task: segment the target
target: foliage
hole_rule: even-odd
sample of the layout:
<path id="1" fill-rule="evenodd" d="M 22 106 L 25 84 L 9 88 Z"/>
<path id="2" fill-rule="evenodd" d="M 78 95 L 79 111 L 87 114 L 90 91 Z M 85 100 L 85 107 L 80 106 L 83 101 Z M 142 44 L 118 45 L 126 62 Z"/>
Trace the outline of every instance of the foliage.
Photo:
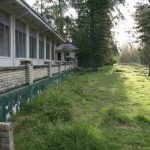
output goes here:
<path id="1" fill-rule="evenodd" d="M 143 64 L 150 64 L 150 2 L 147 1 L 147 3 L 139 4 L 137 7 L 136 16 L 137 26 L 137 30 L 139 35 L 139 39 L 141 43 L 141 49 L 140 47 L 141 55 L 141 59 Z"/>
<path id="2" fill-rule="evenodd" d="M 123 51 L 120 52 L 119 61 L 121 63 L 135 63 L 140 64 L 141 63 L 140 59 L 141 55 L 139 49 L 132 47 L 127 46 L 129 45 L 124 45 L 121 50 Z"/>
<path id="3" fill-rule="evenodd" d="M 36 10 L 40 10 L 41 13 L 55 29 L 59 31 L 66 39 L 73 42 L 79 49 L 77 56 L 78 56 L 79 64 L 85 67 L 93 66 L 95 71 L 97 68 L 97 66 L 101 66 L 105 63 L 110 63 L 114 62 L 113 59 L 114 54 L 117 54 L 117 48 L 114 41 L 112 36 L 111 29 L 113 25 L 113 21 L 111 11 L 115 5 L 119 4 L 119 3 L 124 1 L 122 0 L 86 0 L 66 0 L 68 1 L 60 0 L 55 1 L 49 0 L 51 1 L 43 0 L 37 0 L 34 6 L 35 6 Z M 77 20 L 64 14 L 68 11 L 69 7 L 73 7 L 76 11 L 78 15 L 78 16 Z"/>
<path id="4" fill-rule="evenodd" d="M 76 21 L 76 26 L 74 29 L 72 37 L 73 39 L 73 43 L 75 43 L 79 49 L 78 56 L 79 61 L 79 65 L 86 67 L 93 66 L 91 67 L 96 68 L 96 66 L 101 66 L 106 62 L 108 62 L 110 57 L 110 62 L 112 59 L 112 54 L 114 54 L 114 49 L 116 52 L 115 46 L 116 46 L 113 40 L 111 29 L 113 25 L 112 20 L 113 22 L 111 15 L 111 11 L 118 1 L 107 0 L 88 0 L 84 1 L 78 0 L 72 0 L 72 4 L 73 6 L 76 10 L 78 14 L 78 18 Z"/>
<path id="5" fill-rule="evenodd" d="M 100 68 L 99 72 L 94 73 L 86 71 L 68 78 L 64 81 L 55 85 L 51 85 L 48 89 L 37 98 L 36 98 L 29 104 L 25 105 L 20 113 L 13 119 L 15 142 L 16 150 L 94 150 L 150 150 L 150 108 L 149 110 L 150 103 L 149 99 L 150 95 L 150 79 L 144 74 L 147 72 L 147 68 L 142 68 L 127 66 L 110 66 Z"/>
<path id="6" fill-rule="evenodd" d="M 36 0 L 34 4 L 33 8 L 37 11 L 48 21 L 51 26 L 55 29 L 62 35 L 67 39 L 71 38 L 69 33 L 72 27 L 73 23 L 73 18 L 69 17 L 70 16 L 65 16 L 65 14 L 67 11 L 69 7 L 69 0 L 40 0 Z"/>

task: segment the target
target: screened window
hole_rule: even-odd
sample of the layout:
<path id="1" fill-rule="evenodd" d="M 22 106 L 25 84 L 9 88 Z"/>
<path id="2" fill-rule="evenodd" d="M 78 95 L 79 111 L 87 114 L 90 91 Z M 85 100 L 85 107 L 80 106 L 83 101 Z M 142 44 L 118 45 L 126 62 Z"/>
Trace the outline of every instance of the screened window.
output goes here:
<path id="1" fill-rule="evenodd" d="M 61 61 L 61 52 L 58 52 L 57 57 L 58 60 Z"/>
<path id="2" fill-rule="evenodd" d="M 36 38 L 36 31 L 32 29 L 30 29 L 30 58 L 36 58 L 37 56 L 37 55 L 36 48 L 37 50 L 36 41 L 37 43 Z"/>
<path id="3" fill-rule="evenodd" d="M 39 59 L 44 59 L 44 36 L 42 35 L 40 35 L 39 40 Z"/>
<path id="4" fill-rule="evenodd" d="M 47 39 L 46 46 L 46 59 L 49 60 L 50 58 L 50 41 L 51 40 Z"/>
<path id="5" fill-rule="evenodd" d="M 21 58 L 19 57 L 24 58 L 26 57 L 26 28 L 25 24 L 21 23 L 20 21 L 16 20 L 16 24 L 15 35 L 16 51 L 16 58 Z"/>
<path id="6" fill-rule="evenodd" d="M 52 50 L 51 59 L 54 60 L 54 52 L 55 54 L 54 49 L 54 42 L 52 42 Z"/>
<path id="7" fill-rule="evenodd" d="M 8 14 L 0 10 L 0 56 L 2 56 L 9 57 L 10 55 L 10 19 Z"/>

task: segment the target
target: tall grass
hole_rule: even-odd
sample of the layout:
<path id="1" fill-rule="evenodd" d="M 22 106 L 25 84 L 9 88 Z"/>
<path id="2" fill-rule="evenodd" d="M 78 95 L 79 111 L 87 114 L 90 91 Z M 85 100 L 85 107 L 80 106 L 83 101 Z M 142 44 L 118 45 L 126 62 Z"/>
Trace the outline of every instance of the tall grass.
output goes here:
<path id="1" fill-rule="evenodd" d="M 20 113 L 13 118 L 15 142 L 16 150 L 149 150 L 150 148 L 150 103 L 149 99 L 150 95 L 150 80 L 144 73 L 145 68 L 140 68 L 128 66 L 116 66 L 114 67 L 105 67 L 98 70 L 100 71 L 96 73 L 88 72 L 86 71 L 68 78 L 58 84 L 49 86 L 48 90 L 47 90 L 38 97 L 32 100 L 29 104 L 25 104 Z"/>

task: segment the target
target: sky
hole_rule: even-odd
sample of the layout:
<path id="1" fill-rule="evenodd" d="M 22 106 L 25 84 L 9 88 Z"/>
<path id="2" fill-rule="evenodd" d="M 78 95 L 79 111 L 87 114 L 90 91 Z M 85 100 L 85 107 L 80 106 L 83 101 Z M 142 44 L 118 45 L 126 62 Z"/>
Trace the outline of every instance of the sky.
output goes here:
<path id="1" fill-rule="evenodd" d="M 133 44 L 134 46 L 134 42 L 135 40 L 136 34 L 133 28 L 134 28 L 135 24 L 134 18 L 133 15 L 134 14 L 136 9 L 135 8 L 136 3 L 139 2 L 146 1 L 144 0 L 126 0 L 126 2 L 124 6 L 123 5 L 119 6 L 120 9 L 122 14 L 125 16 L 125 20 L 122 20 L 118 21 L 113 30 L 114 32 L 114 36 L 119 46 L 121 46 L 129 43 L 129 42 Z M 74 15 L 72 16 L 76 17 L 76 13 L 74 9 L 70 9 L 67 15 Z M 28 4 L 32 6 L 35 0 L 26 0 Z"/>

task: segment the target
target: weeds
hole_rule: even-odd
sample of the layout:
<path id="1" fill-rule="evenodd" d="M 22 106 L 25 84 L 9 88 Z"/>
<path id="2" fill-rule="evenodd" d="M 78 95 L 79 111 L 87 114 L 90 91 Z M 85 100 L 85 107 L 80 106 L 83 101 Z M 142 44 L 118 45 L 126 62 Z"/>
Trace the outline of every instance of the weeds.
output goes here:
<path id="1" fill-rule="evenodd" d="M 99 72 L 93 73 L 86 71 L 80 73 L 74 76 L 69 77 L 60 83 L 55 85 L 51 85 L 47 90 L 38 97 L 34 99 L 31 103 L 24 105 L 21 112 L 13 118 L 15 142 L 16 150 L 150 150 L 150 108 L 149 109 L 150 103 L 149 99 L 150 95 L 150 82 L 149 78 L 143 75 L 144 68 L 125 66 L 115 66 L 113 67 L 106 67 L 99 69 Z"/>

